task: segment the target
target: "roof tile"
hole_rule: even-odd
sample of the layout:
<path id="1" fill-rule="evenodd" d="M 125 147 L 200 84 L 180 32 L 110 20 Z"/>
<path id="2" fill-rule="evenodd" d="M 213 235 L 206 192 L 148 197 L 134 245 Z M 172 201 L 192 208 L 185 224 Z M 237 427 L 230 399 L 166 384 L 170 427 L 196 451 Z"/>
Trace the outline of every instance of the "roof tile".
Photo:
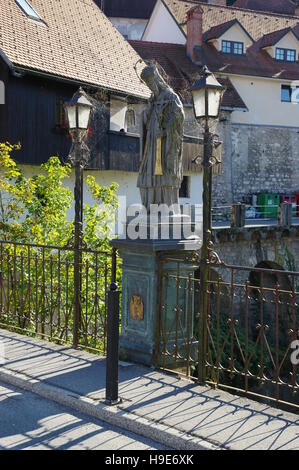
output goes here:
<path id="1" fill-rule="evenodd" d="M 200 3 L 203 13 L 203 27 L 204 39 L 208 38 L 237 19 L 255 42 L 246 50 L 246 54 L 242 55 L 225 54 L 218 52 L 216 48 L 208 43 L 204 43 L 201 47 L 196 47 L 196 58 L 199 65 L 206 65 L 214 72 L 255 76 L 293 80 L 299 79 L 299 66 L 297 62 L 283 62 L 277 61 L 261 48 L 267 44 L 282 36 L 288 31 L 292 29 L 295 35 L 299 36 L 299 19 L 298 17 L 253 11 Z M 191 1 L 171 0 L 163 0 L 181 27 L 183 31 L 186 31 L 186 22 L 187 12 L 197 4 Z"/>
<path id="2" fill-rule="evenodd" d="M 190 88 L 193 82 L 199 77 L 201 68 L 190 61 L 186 55 L 186 48 L 182 45 L 141 41 L 130 41 L 131 44 L 142 58 L 146 61 L 154 61 L 158 62 L 168 76 L 169 83 L 180 96 L 184 103 L 191 103 L 191 97 Z M 220 80 L 226 89 L 223 100 L 222 105 L 227 107 L 240 108 L 246 109 L 246 106 L 229 79 L 222 79 Z"/>
<path id="3" fill-rule="evenodd" d="M 29 69 L 100 87 L 135 96 L 149 97 L 149 90 L 138 78 L 133 67 L 140 58 L 134 50 L 114 27 L 92 0 L 29 0 L 45 23 L 37 22 L 29 19 L 18 6 L 14 0 L 6 0 L 1 3 L 0 18 L 0 48 L 11 62 L 17 67 Z"/>
<path id="4" fill-rule="evenodd" d="M 240 22 L 252 38 L 256 41 L 266 34 L 288 27 L 294 27 L 298 23 L 299 18 L 292 15 L 283 15 L 266 12 L 254 11 L 231 7 L 227 7 L 202 3 L 199 4 L 203 10 L 203 33 L 207 32 L 213 27 L 230 21 L 236 19 Z M 193 1 L 171 0 L 163 0 L 166 5 L 186 35 L 186 24 L 187 12 L 199 3 Z"/>

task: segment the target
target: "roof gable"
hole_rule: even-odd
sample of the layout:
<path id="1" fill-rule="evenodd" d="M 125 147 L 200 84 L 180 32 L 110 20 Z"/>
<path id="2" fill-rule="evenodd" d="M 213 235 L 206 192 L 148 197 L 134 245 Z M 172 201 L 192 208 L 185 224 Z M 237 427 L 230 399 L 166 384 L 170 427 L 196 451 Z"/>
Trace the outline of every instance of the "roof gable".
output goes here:
<path id="1" fill-rule="evenodd" d="M 6 0 L 1 4 L 0 39 L 0 51 L 15 67 L 28 71 L 41 73 L 88 85 L 99 87 L 134 96 L 149 97 L 149 91 L 146 86 L 142 84 L 135 73 L 134 66 L 140 58 L 136 52 L 122 37 L 92 0 L 72 0 L 72 9 L 68 0 L 31 0 L 32 5 L 39 13 L 45 24 L 29 20 L 14 0 Z"/>
<path id="2" fill-rule="evenodd" d="M 250 35 L 245 29 L 241 23 L 236 19 L 232 20 L 213 27 L 208 31 L 204 34 L 203 39 L 205 41 L 209 41 L 213 39 L 217 39 L 227 32 L 232 28 L 236 26 L 240 28 L 246 35 L 251 42 L 254 42 L 253 38 Z"/>
<path id="3" fill-rule="evenodd" d="M 142 36 L 142 40 L 149 41 L 154 41 L 178 44 L 186 44 L 186 36 L 184 31 L 180 27 L 177 22 L 175 18 L 162 0 L 157 0 L 154 10 Z"/>
<path id="4" fill-rule="evenodd" d="M 266 34 L 288 27 L 295 27 L 299 19 L 291 15 L 284 15 L 272 13 L 266 13 L 258 11 L 245 10 L 238 8 L 221 6 L 203 3 L 200 3 L 203 13 L 203 33 L 205 33 L 213 27 L 230 21 L 236 19 L 240 22 L 249 35 L 256 41 Z M 192 1 L 174 0 L 162 0 L 167 7 L 175 19 L 181 30 L 186 34 L 187 23 L 186 22 L 188 11 L 197 4 Z"/>
<path id="5" fill-rule="evenodd" d="M 183 102 L 188 104 L 192 102 L 191 87 L 195 80 L 199 78 L 201 68 L 190 61 L 186 55 L 186 50 L 184 45 L 161 43 L 157 43 L 142 41 L 129 41 L 144 60 L 156 60 L 167 74 L 169 83 L 180 96 Z M 231 109 L 233 108 L 246 110 L 247 107 L 229 79 L 220 79 L 226 90 L 223 98 L 222 107 Z"/>
<path id="6" fill-rule="evenodd" d="M 283 30 L 273 32 L 263 36 L 261 43 L 261 48 L 267 47 L 274 46 L 289 33 L 293 34 L 297 41 L 299 38 L 297 32 L 297 31 L 289 27 L 288 28 L 281 29 Z"/>

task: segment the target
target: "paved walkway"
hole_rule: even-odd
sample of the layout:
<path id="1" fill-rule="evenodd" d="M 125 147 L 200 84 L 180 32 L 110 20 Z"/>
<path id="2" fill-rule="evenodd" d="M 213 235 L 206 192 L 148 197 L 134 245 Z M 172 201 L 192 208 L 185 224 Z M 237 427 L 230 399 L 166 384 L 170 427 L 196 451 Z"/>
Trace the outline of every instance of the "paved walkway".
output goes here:
<path id="1" fill-rule="evenodd" d="M 32 393 L 10 385 L 5 385 L 0 382 L 0 450 L 167 450 L 164 446 L 158 445 L 147 439 L 109 425 L 105 423 L 71 410 L 66 407 Z"/>
<path id="2" fill-rule="evenodd" d="M 105 359 L 82 352 L 0 330 L 0 341 L 4 346 L 5 364 L 0 367 L 0 381 L 21 387 L 89 415 L 156 441 L 170 448 L 179 449 L 293 449 L 299 450 L 299 416 L 282 411 L 219 391 L 197 385 L 181 379 L 139 366 L 125 363 L 120 363 L 120 394 L 124 402 L 118 407 L 108 407 L 104 404 L 105 388 Z"/>

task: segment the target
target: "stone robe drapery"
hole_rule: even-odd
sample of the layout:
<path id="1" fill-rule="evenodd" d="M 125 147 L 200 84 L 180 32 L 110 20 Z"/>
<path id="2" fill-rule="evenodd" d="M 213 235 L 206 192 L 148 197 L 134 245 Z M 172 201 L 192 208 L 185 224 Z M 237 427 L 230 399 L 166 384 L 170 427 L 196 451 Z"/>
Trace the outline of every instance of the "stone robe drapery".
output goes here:
<path id="1" fill-rule="evenodd" d="M 152 98 L 147 108 L 143 113 L 142 119 L 141 140 L 141 163 L 137 185 L 140 189 L 142 203 L 149 212 L 151 204 L 166 204 L 170 206 L 174 204 L 178 204 L 179 191 L 182 180 L 182 152 L 183 138 L 184 116 L 183 106 L 179 98 L 169 86 L 162 90 L 158 96 Z M 161 140 L 161 165 L 159 161 L 159 144 L 157 145 L 159 137 Z M 162 171 L 156 171 L 162 168 Z"/>

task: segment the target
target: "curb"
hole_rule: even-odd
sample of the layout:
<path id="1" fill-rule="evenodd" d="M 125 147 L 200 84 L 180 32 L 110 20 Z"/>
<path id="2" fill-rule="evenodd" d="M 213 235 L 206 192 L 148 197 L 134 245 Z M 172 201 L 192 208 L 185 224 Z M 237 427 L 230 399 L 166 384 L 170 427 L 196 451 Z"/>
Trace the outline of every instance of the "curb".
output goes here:
<path id="1" fill-rule="evenodd" d="M 91 399 L 48 384 L 23 374 L 17 373 L 1 367 L 0 372 L 0 381 L 20 388 L 38 395 L 42 397 L 53 401 L 89 416 L 100 420 L 122 429 L 127 430 L 161 444 L 175 450 L 220 450 L 224 448 L 201 439 L 186 434 L 178 430 L 156 422 L 147 420 L 132 413 L 128 413 L 117 406 L 111 407 L 102 402 L 96 402 Z"/>

